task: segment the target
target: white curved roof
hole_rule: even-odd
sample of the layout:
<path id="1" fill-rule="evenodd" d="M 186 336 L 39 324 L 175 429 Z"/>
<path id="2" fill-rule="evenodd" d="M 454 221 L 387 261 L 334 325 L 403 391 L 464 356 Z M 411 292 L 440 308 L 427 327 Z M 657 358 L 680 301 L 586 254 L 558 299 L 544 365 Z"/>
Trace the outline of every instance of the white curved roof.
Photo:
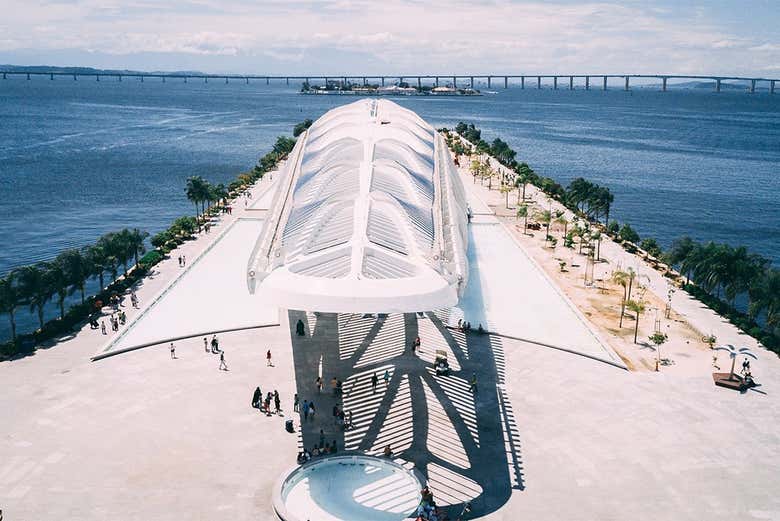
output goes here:
<path id="1" fill-rule="evenodd" d="M 439 134 L 416 114 L 387 100 L 363 100 L 328 111 L 300 136 L 289 158 L 266 224 L 248 263 L 249 292 L 265 295 L 281 308 L 333 312 L 405 312 L 431 310 L 455 305 L 467 279 L 465 195 L 445 143 Z"/>

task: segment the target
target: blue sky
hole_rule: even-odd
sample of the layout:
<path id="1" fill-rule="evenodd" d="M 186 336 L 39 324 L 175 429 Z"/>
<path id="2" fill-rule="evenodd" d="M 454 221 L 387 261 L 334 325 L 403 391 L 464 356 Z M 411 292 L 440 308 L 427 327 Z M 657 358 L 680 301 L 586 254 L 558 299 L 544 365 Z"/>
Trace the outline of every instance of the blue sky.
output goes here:
<path id="1" fill-rule="evenodd" d="M 780 0 L 641 1 L 637 0 L 574 1 L 344 0 L 177 0 L 4 0 L 0 25 L 0 63 L 95 66 L 152 70 L 198 70 L 215 73 L 294 74 L 412 74 L 655 73 L 720 74 L 780 77 Z"/>

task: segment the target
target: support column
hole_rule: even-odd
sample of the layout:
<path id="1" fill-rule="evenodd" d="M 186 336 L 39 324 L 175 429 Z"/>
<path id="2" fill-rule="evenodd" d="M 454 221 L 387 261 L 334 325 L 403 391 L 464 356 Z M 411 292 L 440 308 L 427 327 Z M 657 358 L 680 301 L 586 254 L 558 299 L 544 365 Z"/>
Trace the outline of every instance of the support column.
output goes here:
<path id="1" fill-rule="evenodd" d="M 435 87 L 438 87 L 439 85 L 439 78 L 437 75 L 435 78 Z"/>
<path id="2" fill-rule="evenodd" d="M 383 75 L 381 78 L 381 85 L 384 86 L 385 86 L 385 78 Z"/>
<path id="3" fill-rule="evenodd" d="M 162 83 L 166 83 L 166 78 L 163 74 L 162 79 Z"/>
<path id="4" fill-rule="evenodd" d="M 669 78 L 663 77 L 662 80 L 662 91 L 665 92 L 667 91 L 667 79 Z"/>
<path id="5" fill-rule="evenodd" d="M 204 76 L 204 83 L 208 83 L 208 76 Z"/>
<path id="6" fill-rule="evenodd" d="M 99 82 L 100 80 L 100 76 L 98 75 L 96 75 L 96 81 Z M 28 78 L 29 80 L 29 76 L 28 74 Z M 142 80 L 143 82 L 143 77 Z"/>
<path id="7" fill-rule="evenodd" d="M 722 79 L 718 78 L 716 80 L 716 92 L 720 92 L 721 90 L 721 80 Z"/>
<path id="8" fill-rule="evenodd" d="M 367 84 L 367 78 L 365 77 L 362 78 L 363 84 L 363 86 L 366 86 Z"/>
<path id="9" fill-rule="evenodd" d="M 504 88 L 507 89 L 508 87 L 508 78 L 506 75 L 504 78 Z"/>
<path id="10" fill-rule="evenodd" d="M 7 79 L 7 73 L 5 72 L 1 73 L 3 74 L 3 78 L 2 78 L 3 80 Z"/>
<path id="11" fill-rule="evenodd" d="M 606 91 L 607 89 L 607 76 L 604 76 L 603 79 L 603 90 Z"/>
<path id="12" fill-rule="evenodd" d="M 30 73 L 27 73 L 26 78 L 28 80 L 32 79 L 31 78 Z"/>
<path id="13" fill-rule="evenodd" d="M 491 88 L 491 83 L 492 77 L 490 76 L 487 77 L 487 82 L 488 88 Z"/>
<path id="14" fill-rule="evenodd" d="M 457 77 L 455 76 L 453 76 L 453 87 L 457 87 Z"/>
<path id="15" fill-rule="evenodd" d="M 144 76 L 141 76 L 140 79 L 140 80 L 143 84 L 144 80 Z M 98 77 L 98 82 L 99 80 L 99 75 Z"/>
<path id="16" fill-rule="evenodd" d="M 474 76 L 470 77 L 470 85 L 469 85 L 473 90 L 474 86 L 474 77 L 472 77 Z"/>
<path id="17" fill-rule="evenodd" d="M 757 80 L 753 79 L 751 81 L 750 93 L 755 93 L 756 81 Z"/>
<path id="18" fill-rule="evenodd" d="M 54 81 L 52 80 L 54 80 L 54 75 L 52 74 L 50 74 L 50 80 Z"/>
<path id="19" fill-rule="evenodd" d="M 285 78 L 286 82 L 286 85 L 289 85 L 290 79 L 291 78 L 287 77 Z M 248 77 L 247 79 L 247 84 L 248 82 Z"/>
<path id="20" fill-rule="evenodd" d="M 345 77 L 341 78 L 343 79 L 342 85 L 343 87 L 347 85 L 347 78 Z"/>
<path id="21" fill-rule="evenodd" d="M 555 76 L 553 78 L 553 86 L 554 90 L 557 90 L 558 86 L 558 78 L 559 77 Z"/>
<path id="22" fill-rule="evenodd" d="M 537 89 L 541 89 L 541 76 L 537 76 Z"/>
<path id="23" fill-rule="evenodd" d="M 249 82 L 249 77 L 246 77 L 245 80 L 245 82 L 248 86 Z"/>
<path id="24" fill-rule="evenodd" d="M 77 81 L 77 76 L 75 73 L 73 76 L 74 81 Z"/>
<path id="25" fill-rule="evenodd" d="M 525 76 L 521 76 L 521 89 L 525 89 Z"/>
<path id="26" fill-rule="evenodd" d="M 188 77 L 186 76 L 184 76 L 184 83 L 186 84 L 188 81 Z"/>
<path id="27" fill-rule="evenodd" d="M 422 89 L 421 78 L 420 76 L 417 77 L 417 81 L 418 89 L 420 90 Z"/>
<path id="28" fill-rule="evenodd" d="M 574 88 L 573 80 L 573 76 L 570 76 L 569 79 L 569 90 L 573 90 Z"/>
<path id="29" fill-rule="evenodd" d="M 775 92 L 775 80 L 771 80 L 770 83 L 770 94 L 774 94 Z"/>
<path id="30" fill-rule="evenodd" d="M 625 76 L 625 91 L 629 91 L 629 76 Z"/>
<path id="31" fill-rule="evenodd" d="M 268 77 L 266 77 L 266 84 L 269 85 L 270 83 L 270 78 Z"/>
<path id="32" fill-rule="evenodd" d="M 585 76 L 585 89 L 586 91 L 590 90 L 590 78 L 589 76 Z"/>

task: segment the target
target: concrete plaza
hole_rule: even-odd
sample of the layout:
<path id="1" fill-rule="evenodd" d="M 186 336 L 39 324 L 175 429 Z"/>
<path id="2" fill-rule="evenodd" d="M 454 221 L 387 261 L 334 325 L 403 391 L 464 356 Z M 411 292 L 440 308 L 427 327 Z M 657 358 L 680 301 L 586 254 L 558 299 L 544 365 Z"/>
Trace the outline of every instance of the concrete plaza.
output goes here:
<path id="1" fill-rule="evenodd" d="M 706 354 L 698 355 L 702 370 L 690 374 L 630 372 L 589 357 L 542 345 L 542 340 L 586 353 L 599 353 L 590 328 L 572 312 L 561 319 L 568 302 L 554 299 L 558 290 L 534 274 L 534 267 L 516 260 L 511 282 L 497 259 L 478 254 L 473 256 L 488 320 L 548 336 L 533 342 L 450 330 L 451 312 L 379 316 L 317 314 L 292 311 L 278 315 L 280 326 L 219 334 L 229 370 L 220 372 L 218 356 L 204 351 L 202 337 L 175 341 L 177 359 L 172 359 L 165 343 L 92 362 L 88 359 L 106 344 L 106 338 L 87 327 L 72 338 L 24 358 L 0 363 L 0 506 L 6 519 L 55 520 L 272 520 L 271 491 L 281 473 L 295 463 L 298 448 L 318 442 L 320 428 L 339 448 L 377 453 L 390 443 L 398 459 L 425 471 L 437 501 L 458 511 L 462 501 L 474 501 L 473 517 L 495 520 L 623 520 L 780 519 L 780 498 L 775 491 L 780 459 L 780 364 L 774 355 L 762 352 L 753 372 L 762 386 L 743 394 L 713 387 Z M 175 251 L 137 291 L 145 307 L 180 276 Z M 334 376 L 344 381 L 343 407 L 354 414 L 355 429 L 344 432 L 335 427 L 330 410 L 336 401 L 328 386 Z M 203 237 L 182 247 L 190 260 L 205 252 L 219 232 L 241 217 L 263 215 L 252 208 L 256 200 Z M 264 392 L 279 390 L 283 414 L 268 416 L 249 406 L 256 385 Z M 291 409 L 295 393 L 317 404 L 317 416 L 303 425 Z M 447 351 L 454 374 L 437 378 L 430 367 L 436 349 Z M 197 268 L 175 286 L 200 287 Z M 423 349 L 412 356 L 408 345 L 419 333 Z M 297 428 L 293 435 L 284 431 L 284 421 L 293 416 Z M 306 336 L 294 335 L 297 319 L 305 321 Z M 321 373 L 326 383 L 320 394 L 313 381 Z M 478 377 L 478 393 L 468 390 L 471 375 Z M 375 393 L 369 381 L 375 371 L 380 379 Z M 273 366 L 266 365 L 265 350 L 272 350 Z M 202 277 L 213 277 L 213 270 L 201 270 Z M 128 312 L 131 320 L 144 310 Z M 521 248 L 514 241 L 504 248 Z"/>

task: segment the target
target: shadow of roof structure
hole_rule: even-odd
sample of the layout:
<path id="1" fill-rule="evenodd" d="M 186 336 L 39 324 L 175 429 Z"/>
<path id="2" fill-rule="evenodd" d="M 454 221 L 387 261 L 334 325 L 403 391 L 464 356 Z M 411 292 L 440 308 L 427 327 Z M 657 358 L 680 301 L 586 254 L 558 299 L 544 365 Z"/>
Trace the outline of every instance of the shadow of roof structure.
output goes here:
<path id="1" fill-rule="evenodd" d="M 519 432 L 511 404 L 504 389 L 504 359 L 502 341 L 497 337 L 448 329 L 446 313 L 367 315 L 289 311 L 297 391 L 301 401 L 313 401 L 317 410 L 315 420 L 301 421 L 300 444 L 310 450 L 319 443 L 322 428 L 326 443 L 336 442 L 339 449 L 381 455 L 386 445 L 391 445 L 394 459 L 408 467 L 414 466 L 424 475 L 438 505 L 448 509 L 451 516 L 458 515 L 466 502 L 471 502 L 473 516 L 485 515 L 497 510 L 509 500 L 513 489 L 525 488 Z M 451 370 L 448 376 L 437 376 L 432 366 L 436 349 L 447 352 Z M 345 431 L 336 424 L 332 409 L 336 404 L 353 414 L 353 428 Z M 330 385 L 332 377 L 343 381 L 343 396 L 336 396 Z M 295 326 L 300 318 L 306 325 L 306 335 L 296 335 Z M 419 334 L 422 347 L 414 355 L 410 346 Z M 476 374 L 478 391 L 473 394 L 469 389 L 471 377 Z M 314 382 L 321 375 L 325 383 L 320 394 Z M 379 382 L 374 392 L 371 381 L 375 373 Z M 385 371 L 390 377 L 385 384 Z"/>

